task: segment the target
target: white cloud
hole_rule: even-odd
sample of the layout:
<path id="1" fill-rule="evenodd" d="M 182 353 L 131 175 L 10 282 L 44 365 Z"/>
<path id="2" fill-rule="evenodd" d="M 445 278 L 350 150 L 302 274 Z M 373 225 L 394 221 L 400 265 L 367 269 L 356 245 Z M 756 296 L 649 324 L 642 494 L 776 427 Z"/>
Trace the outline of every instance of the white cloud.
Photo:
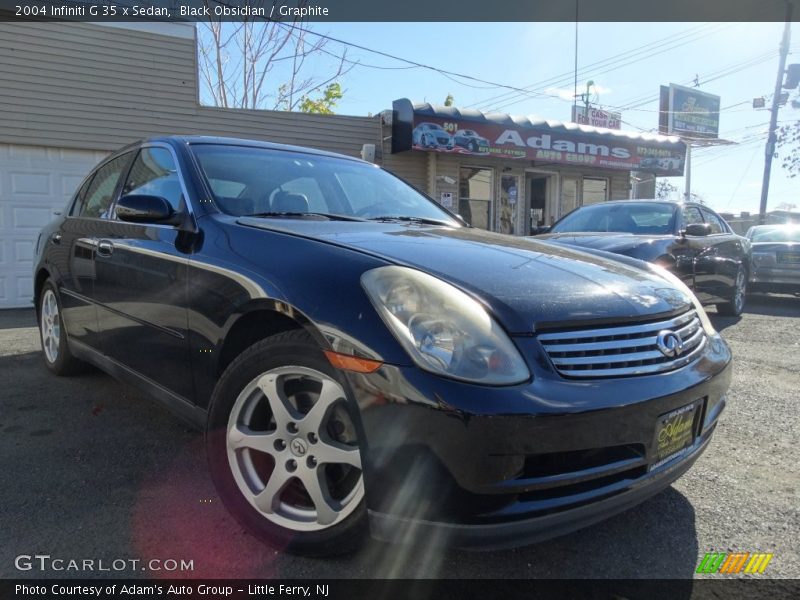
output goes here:
<path id="1" fill-rule="evenodd" d="M 545 91 L 546 94 L 560 97 L 563 100 L 572 101 L 574 98 L 574 92 L 573 88 L 568 88 L 548 87 Z M 612 93 L 611 89 L 601 85 L 594 85 L 591 90 L 592 95 L 597 94 L 602 98 L 604 96 Z M 585 86 L 579 84 L 578 89 L 578 94 L 585 92 Z"/>

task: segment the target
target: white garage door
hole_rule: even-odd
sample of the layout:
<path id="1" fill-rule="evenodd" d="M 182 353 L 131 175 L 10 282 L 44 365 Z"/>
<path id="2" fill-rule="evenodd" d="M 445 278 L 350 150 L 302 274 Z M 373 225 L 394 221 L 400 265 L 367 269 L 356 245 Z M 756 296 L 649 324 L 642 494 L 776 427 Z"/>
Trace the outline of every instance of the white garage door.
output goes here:
<path id="1" fill-rule="evenodd" d="M 33 250 L 40 228 L 54 218 L 54 213 L 62 210 L 82 179 L 97 162 L 104 156 L 105 152 L 0 144 L 0 308 L 31 306 L 33 283 Z"/>

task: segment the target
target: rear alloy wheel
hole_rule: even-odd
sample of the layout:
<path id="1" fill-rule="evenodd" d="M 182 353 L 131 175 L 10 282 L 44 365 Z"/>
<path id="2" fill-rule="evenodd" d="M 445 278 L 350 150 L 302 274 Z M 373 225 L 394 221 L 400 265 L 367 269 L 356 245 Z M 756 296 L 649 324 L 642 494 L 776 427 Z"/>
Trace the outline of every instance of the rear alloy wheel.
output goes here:
<path id="1" fill-rule="evenodd" d="M 250 532 L 271 545 L 300 554 L 325 555 L 351 551 L 359 545 L 366 529 L 364 487 L 358 431 L 349 409 L 345 390 L 320 350 L 304 331 L 292 331 L 269 338 L 250 347 L 227 369 L 215 391 L 209 422 L 207 442 L 212 475 L 225 504 Z"/>
<path id="2" fill-rule="evenodd" d="M 87 365 L 72 356 L 69 346 L 65 329 L 63 325 L 61 309 L 57 294 L 56 287 L 49 279 L 44 285 L 40 297 L 38 309 L 38 316 L 40 335 L 45 363 L 48 368 L 58 375 L 69 375 L 82 370 Z"/>
<path id="3" fill-rule="evenodd" d="M 743 266 L 739 266 L 736 277 L 733 293 L 733 297 L 730 302 L 720 303 L 716 305 L 719 314 L 726 316 L 740 316 L 744 309 L 747 292 L 747 273 Z"/>

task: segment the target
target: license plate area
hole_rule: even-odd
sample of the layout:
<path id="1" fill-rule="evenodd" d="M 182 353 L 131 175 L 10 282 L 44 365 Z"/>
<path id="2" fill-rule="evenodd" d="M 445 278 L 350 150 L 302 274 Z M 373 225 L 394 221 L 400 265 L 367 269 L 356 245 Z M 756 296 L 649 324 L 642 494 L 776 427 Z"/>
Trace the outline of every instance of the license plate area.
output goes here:
<path id="1" fill-rule="evenodd" d="M 686 454 L 693 445 L 699 432 L 703 401 L 701 399 L 659 416 L 656 423 L 652 455 L 654 457 L 649 470 L 658 468 Z"/>
<path id="2" fill-rule="evenodd" d="M 778 254 L 778 262 L 785 264 L 796 264 L 800 263 L 800 252 L 784 252 Z"/>

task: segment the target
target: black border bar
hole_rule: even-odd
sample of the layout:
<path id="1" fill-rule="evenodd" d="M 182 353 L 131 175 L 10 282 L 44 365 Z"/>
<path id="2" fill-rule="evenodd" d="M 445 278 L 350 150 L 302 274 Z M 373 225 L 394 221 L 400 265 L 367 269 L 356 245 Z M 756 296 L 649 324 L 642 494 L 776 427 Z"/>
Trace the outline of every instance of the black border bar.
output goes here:
<path id="1" fill-rule="evenodd" d="M 776 22 L 786 20 L 787 3 L 799 4 L 800 0 L 492 0 L 319 0 L 0 0 L 0 21 L 27 20 L 70 20 L 86 22 L 151 20 L 176 21 L 263 19 L 293 21 L 298 15 L 290 10 L 302 7 L 309 9 L 303 18 L 310 22 L 560 22 L 730 22 Z M 63 16 L 65 11 L 53 10 L 65 7 L 84 8 L 83 15 Z M 182 7 L 207 12 L 207 16 L 180 11 Z M 148 7 L 166 10 L 160 14 L 147 14 Z M 800 17 L 800 6 L 796 6 L 792 19 L 796 22 Z"/>

